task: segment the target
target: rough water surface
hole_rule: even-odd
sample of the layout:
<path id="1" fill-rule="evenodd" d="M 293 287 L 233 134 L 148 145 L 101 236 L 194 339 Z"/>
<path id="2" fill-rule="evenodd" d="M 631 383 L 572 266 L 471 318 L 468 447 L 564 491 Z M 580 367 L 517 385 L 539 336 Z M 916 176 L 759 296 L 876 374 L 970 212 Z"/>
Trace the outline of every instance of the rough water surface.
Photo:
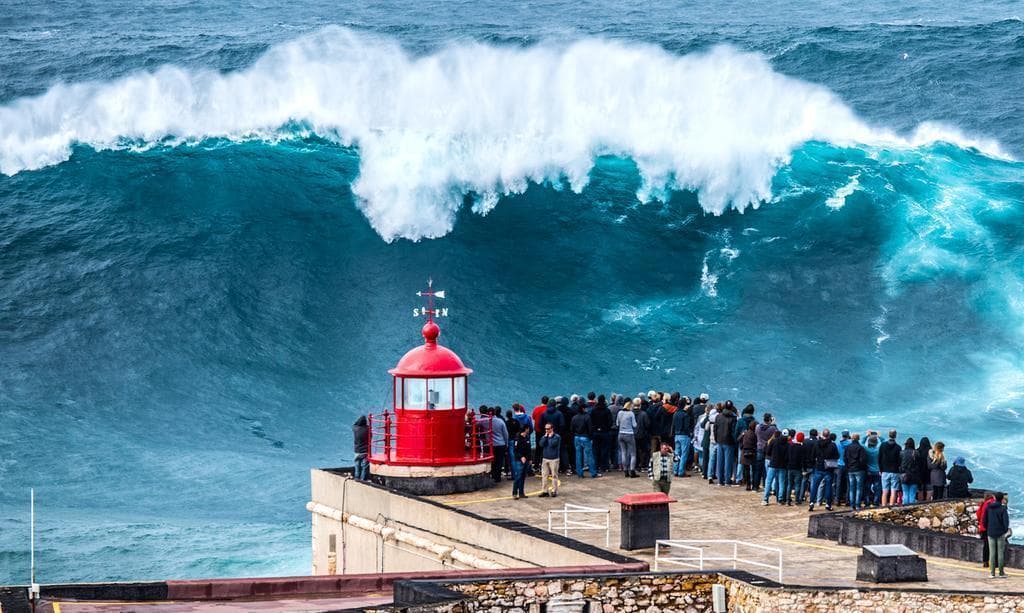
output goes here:
<path id="1" fill-rule="evenodd" d="M 413 295 L 429 274 L 450 294 L 442 338 L 474 368 L 471 402 L 532 404 L 544 392 L 673 389 L 754 403 L 791 427 L 878 428 L 945 441 L 949 457 L 965 455 L 979 483 L 1024 495 L 1017 476 L 1024 453 L 1024 84 L 1024 28 L 1016 2 L 937 9 L 923 2 L 840 5 L 789 2 L 760 9 L 729 1 L 688 8 L 657 2 L 430 3 L 193 3 L 159 0 L 153 3 L 24 2 L 0 13 L 0 584 L 27 580 L 29 486 L 38 489 L 40 579 L 60 581 L 294 574 L 308 572 L 308 467 L 351 462 L 350 424 L 358 413 L 381 408 L 391 398 L 387 370 L 418 338 Z"/>

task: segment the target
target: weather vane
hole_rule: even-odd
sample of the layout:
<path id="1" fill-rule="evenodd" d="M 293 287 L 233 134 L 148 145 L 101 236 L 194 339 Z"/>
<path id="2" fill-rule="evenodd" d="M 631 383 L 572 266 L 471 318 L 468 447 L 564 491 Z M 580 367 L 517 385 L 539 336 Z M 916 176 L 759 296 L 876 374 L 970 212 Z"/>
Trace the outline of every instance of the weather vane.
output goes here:
<path id="1" fill-rule="evenodd" d="M 433 290 L 432 283 L 432 279 L 428 277 L 428 291 L 419 291 L 415 294 L 420 297 L 427 297 L 427 308 L 414 308 L 414 317 L 418 317 L 424 315 L 428 316 L 428 321 L 433 321 L 433 317 L 448 317 L 448 308 L 435 308 L 434 299 L 445 299 L 445 290 Z"/>

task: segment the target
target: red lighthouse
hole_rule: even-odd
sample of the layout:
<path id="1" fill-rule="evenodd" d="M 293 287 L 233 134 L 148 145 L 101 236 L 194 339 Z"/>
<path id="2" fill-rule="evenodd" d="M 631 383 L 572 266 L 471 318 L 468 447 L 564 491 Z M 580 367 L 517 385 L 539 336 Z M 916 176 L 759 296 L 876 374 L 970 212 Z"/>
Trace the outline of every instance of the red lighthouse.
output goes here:
<path id="1" fill-rule="evenodd" d="M 434 308 L 434 298 L 444 299 L 444 291 L 433 291 L 432 282 L 428 282 L 428 290 L 416 294 L 429 300 L 427 308 L 414 309 L 414 316 L 426 315 L 427 319 L 421 330 L 425 344 L 409 350 L 389 372 L 392 376 L 392 410 L 370 417 L 370 473 L 389 487 L 418 494 L 442 494 L 475 490 L 492 485 L 488 473 L 492 456 L 490 420 L 480 420 L 468 406 L 468 377 L 472 372 L 453 351 L 436 342 L 441 331 L 433 317 L 447 315 L 447 309 Z"/>

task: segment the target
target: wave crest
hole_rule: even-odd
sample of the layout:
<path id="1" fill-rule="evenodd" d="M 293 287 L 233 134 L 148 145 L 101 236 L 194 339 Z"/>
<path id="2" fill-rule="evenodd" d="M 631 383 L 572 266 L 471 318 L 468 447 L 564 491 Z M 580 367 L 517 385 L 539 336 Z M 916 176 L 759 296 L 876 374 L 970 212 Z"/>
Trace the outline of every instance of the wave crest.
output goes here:
<path id="1" fill-rule="evenodd" d="M 360 148 L 360 175 L 352 187 L 369 222 L 385 240 L 432 238 L 448 233 L 467 193 L 479 197 L 475 210 L 486 214 L 501 195 L 523 192 L 530 182 L 566 183 L 577 192 L 585 186 L 596 157 L 610 154 L 634 159 L 642 179 L 637 195 L 641 200 L 662 199 L 672 190 L 696 190 L 704 210 L 718 215 L 731 206 L 741 210 L 769 199 L 774 172 L 800 144 L 812 140 L 843 144 L 888 144 L 907 147 L 942 140 L 1004 156 L 997 142 L 972 139 L 938 124 L 924 124 L 908 138 L 866 125 L 831 91 L 775 72 L 763 56 L 722 46 L 704 53 L 676 56 L 658 47 L 593 39 L 520 48 L 458 43 L 421 58 L 410 55 L 396 41 L 331 27 L 271 49 L 249 69 L 227 74 L 168 66 L 111 81 L 56 85 L 41 96 L 17 100 L 0 109 L 0 171 L 8 175 L 68 160 L 75 142 L 101 149 L 142 144 L 196 142 L 207 138 L 278 139 L 284 126 L 304 125 L 322 137 Z"/>

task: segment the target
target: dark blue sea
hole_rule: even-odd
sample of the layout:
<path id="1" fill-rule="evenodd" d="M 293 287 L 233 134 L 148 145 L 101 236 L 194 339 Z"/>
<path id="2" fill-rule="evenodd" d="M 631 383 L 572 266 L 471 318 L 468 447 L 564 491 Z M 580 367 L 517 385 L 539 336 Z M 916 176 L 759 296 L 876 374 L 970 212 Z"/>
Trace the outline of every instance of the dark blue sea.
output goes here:
<path id="1" fill-rule="evenodd" d="M 946 442 L 948 456 L 965 455 L 979 486 L 1008 489 L 1012 510 L 1024 497 L 1024 153 L 1024 9 L 1019 2 L 726 2 L 434 1 L 410 2 L 13 0 L 0 9 L 0 583 L 28 581 L 29 487 L 37 488 L 39 579 L 45 582 L 309 573 L 308 468 L 351 463 L 351 421 L 391 400 L 387 369 L 420 338 L 412 310 L 428 275 L 449 295 L 442 339 L 474 369 L 470 403 L 533 405 L 542 393 L 676 389 L 773 411 L 787 428 L 889 429 Z"/>

